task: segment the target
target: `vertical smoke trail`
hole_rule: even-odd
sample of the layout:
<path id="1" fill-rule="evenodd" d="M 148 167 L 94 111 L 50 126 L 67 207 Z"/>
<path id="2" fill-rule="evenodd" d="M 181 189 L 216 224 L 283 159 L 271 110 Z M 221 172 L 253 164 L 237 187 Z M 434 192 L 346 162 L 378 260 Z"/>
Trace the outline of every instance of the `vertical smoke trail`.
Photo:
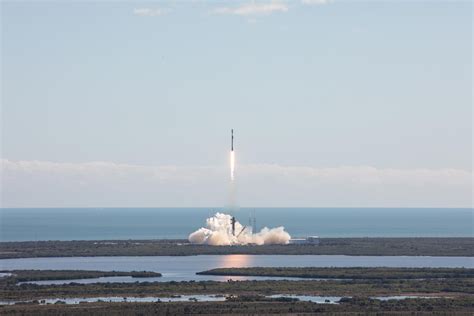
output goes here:
<path id="1" fill-rule="evenodd" d="M 230 166 L 231 178 L 231 182 L 235 181 L 234 180 L 234 174 L 235 162 L 234 145 L 234 140 L 233 129 L 231 129 L 231 144 L 230 161 Z"/>
<path id="2" fill-rule="evenodd" d="M 230 177 L 232 183 L 234 180 L 235 161 L 235 154 L 233 150 L 230 153 Z"/>
<path id="3" fill-rule="evenodd" d="M 232 212 L 236 210 L 237 208 L 236 202 L 235 181 L 235 152 L 232 150 L 230 153 L 230 172 L 229 193 L 229 199 L 228 203 L 229 211 Z"/>
<path id="4" fill-rule="evenodd" d="M 237 209 L 235 187 L 235 159 L 234 144 L 234 140 L 233 129 L 231 129 L 231 133 L 230 160 L 230 175 L 229 196 L 229 211 L 232 212 L 236 210 Z"/>

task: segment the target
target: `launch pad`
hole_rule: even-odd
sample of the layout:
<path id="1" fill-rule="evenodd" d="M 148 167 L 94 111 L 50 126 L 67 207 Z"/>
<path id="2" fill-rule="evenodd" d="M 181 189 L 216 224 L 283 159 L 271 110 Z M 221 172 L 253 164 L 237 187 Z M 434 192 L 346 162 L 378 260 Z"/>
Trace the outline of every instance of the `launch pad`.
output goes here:
<path id="1" fill-rule="evenodd" d="M 234 216 L 233 215 L 231 219 L 232 235 L 235 236 L 235 226 L 236 220 Z"/>

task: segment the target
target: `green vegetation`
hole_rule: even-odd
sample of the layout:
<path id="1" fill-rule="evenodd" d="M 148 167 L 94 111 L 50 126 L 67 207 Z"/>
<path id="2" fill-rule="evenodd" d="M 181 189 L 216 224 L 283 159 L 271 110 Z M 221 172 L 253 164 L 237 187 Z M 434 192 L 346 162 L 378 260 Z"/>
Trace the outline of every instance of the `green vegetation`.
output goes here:
<path id="1" fill-rule="evenodd" d="M 217 315 L 236 315 L 303 314 L 314 314 L 318 313 L 344 315 L 363 315 L 379 313 L 393 313 L 397 315 L 430 315 L 434 314 L 443 315 L 472 315 L 472 307 L 474 303 L 474 299 L 470 297 L 460 298 L 410 299 L 395 301 L 379 301 L 366 298 L 358 298 L 346 299 L 343 303 L 335 305 L 331 304 L 318 304 L 307 302 L 246 301 L 212 302 L 148 303 L 90 303 L 75 305 L 65 305 L 61 304 L 49 305 L 16 305 L 0 307 L 0 314 L 7 315 L 101 315 L 109 314 L 118 315 L 185 315 L 194 314 Z"/>
<path id="2" fill-rule="evenodd" d="M 127 240 L 105 241 L 68 241 L 0 242 L 0 259 L 9 258 L 90 256 L 173 256 L 230 254 L 287 255 L 338 255 L 397 256 L 465 256 L 470 257 L 474 256 L 474 238 L 464 238 L 322 238 L 319 245 L 306 244 L 250 246 L 213 246 L 188 244 L 186 240 Z"/>
<path id="3" fill-rule="evenodd" d="M 136 278 L 153 277 L 161 277 L 161 274 L 156 272 L 142 271 L 123 272 L 115 271 L 99 271 L 77 270 L 11 270 L 7 271 L 0 271 L 4 273 L 11 273 L 13 276 L 3 279 L 6 281 L 11 283 L 46 280 L 60 280 L 81 279 L 105 277 L 124 276 L 128 276 Z M 2 281 L 0 278 L 0 284 Z"/>
<path id="4" fill-rule="evenodd" d="M 280 280 L 215 282 L 217 281 L 108 283 L 80 284 L 76 283 L 52 285 L 16 284 L 21 280 L 37 280 L 107 276 L 116 275 L 125 275 L 151 276 L 146 272 L 59 271 L 51 270 L 26 270 L 4 271 L 14 274 L 0 279 L 0 297 L 5 300 L 23 301 L 30 300 L 34 302 L 0 307 L 0 315 L 59 315 L 108 314 L 121 315 L 150 314 L 167 315 L 196 314 L 219 315 L 224 314 L 235 315 L 260 314 L 317 313 L 363 315 L 370 313 L 391 312 L 398 314 L 427 313 L 470 315 L 474 300 L 474 279 L 472 275 L 474 269 L 445 269 L 355 268 L 253 268 L 251 269 L 227 269 L 218 273 L 242 271 L 250 273 L 279 273 L 279 276 L 301 274 L 321 275 L 335 277 L 343 275 L 355 277 L 350 280 Z M 117 303 L 101 302 L 95 303 L 38 305 L 40 299 L 51 298 L 115 296 L 154 296 L 159 297 L 192 294 L 221 294 L 235 296 L 224 302 L 197 302 Z M 340 304 L 332 305 L 298 301 L 292 298 L 264 298 L 276 294 L 286 294 L 336 296 L 344 297 Z M 394 295 L 414 295 L 436 297 L 428 299 L 414 299 L 383 301 L 370 299 L 371 296 L 391 296 Z"/>
<path id="5" fill-rule="evenodd" d="M 307 267 L 300 268 L 286 267 L 253 267 L 249 268 L 219 268 L 196 273 L 202 275 L 248 276 L 262 276 L 285 277 L 315 278 L 330 279 L 383 279 L 387 280 L 394 279 L 421 279 L 444 278 L 474 278 L 474 269 L 460 268 L 366 268 L 329 268 Z"/>
<path id="6" fill-rule="evenodd" d="M 12 300 L 28 300 L 48 298 L 67 297 L 125 296 L 169 296 L 179 294 L 220 294 L 253 295 L 293 294 L 308 295 L 345 296 L 364 295 L 368 296 L 383 295 L 401 295 L 409 293 L 426 294 L 445 296 L 474 294 L 474 280 L 470 278 L 456 278 L 453 279 L 401 280 L 359 280 L 337 281 L 321 281 L 313 280 L 291 281 L 281 280 L 218 282 L 213 281 L 189 282 L 163 282 L 107 283 L 81 284 L 76 283 L 51 285 L 24 284 L 16 285 L 6 281 L 0 283 L 0 298 Z"/>

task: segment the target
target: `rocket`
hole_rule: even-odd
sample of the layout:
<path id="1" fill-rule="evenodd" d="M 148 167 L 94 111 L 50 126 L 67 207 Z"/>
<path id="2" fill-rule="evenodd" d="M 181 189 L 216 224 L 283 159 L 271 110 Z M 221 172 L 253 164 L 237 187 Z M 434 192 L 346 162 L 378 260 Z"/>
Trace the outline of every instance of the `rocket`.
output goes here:
<path id="1" fill-rule="evenodd" d="M 233 129 L 231 129 L 231 151 L 234 151 L 233 143 L 234 139 L 233 133 Z"/>

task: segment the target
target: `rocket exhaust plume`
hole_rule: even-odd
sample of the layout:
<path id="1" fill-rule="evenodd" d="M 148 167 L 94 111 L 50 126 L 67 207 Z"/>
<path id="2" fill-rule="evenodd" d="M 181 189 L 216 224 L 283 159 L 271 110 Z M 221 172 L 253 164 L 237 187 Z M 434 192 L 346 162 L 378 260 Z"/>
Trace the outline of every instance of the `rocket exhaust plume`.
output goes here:
<path id="1" fill-rule="evenodd" d="M 234 151 L 231 151 L 230 154 L 230 177 L 232 182 L 234 181 L 234 177 L 235 163 L 235 155 Z"/>
<path id="2" fill-rule="evenodd" d="M 257 233 L 252 233 L 252 228 L 244 226 L 237 221 L 235 221 L 235 231 L 239 233 L 235 235 L 232 232 L 232 215 L 217 213 L 206 220 L 206 227 L 203 227 L 194 232 L 189 235 L 188 239 L 191 243 L 200 244 L 204 244 L 216 246 L 235 245 L 240 245 L 255 244 L 259 245 L 280 244 L 288 244 L 291 237 L 284 229 L 284 227 L 279 227 L 271 229 L 266 227 Z"/>
<path id="3" fill-rule="evenodd" d="M 231 131 L 231 143 L 230 160 L 230 176 L 232 183 L 234 180 L 235 160 L 235 156 L 233 142 L 234 138 L 233 133 L 233 128 Z"/>
<path id="4" fill-rule="evenodd" d="M 284 227 L 280 227 L 269 229 L 266 227 L 259 232 L 255 232 L 256 227 L 244 226 L 237 221 L 234 216 L 218 212 L 213 216 L 206 220 L 206 226 L 199 229 L 189 235 L 188 239 L 191 243 L 200 244 L 205 244 L 217 246 L 222 245 L 238 245 L 255 244 L 259 245 L 270 244 L 288 244 L 291 237 L 284 229 Z M 236 209 L 235 196 L 235 186 L 234 179 L 235 164 L 234 141 L 233 128 L 231 132 L 230 171 L 230 205 L 231 209 Z"/>
<path id="5" fill-rule="evenodd" d="M 230 172 L 229 193 L 229 206 L 228 204 L 229 210 L 235 211 L 237 208 L 236 198 L 235 175 L 235 161 L 234 142 L 234 138 L 233 129 L 231 129 L 231 136 L 230 157 Z"/>

